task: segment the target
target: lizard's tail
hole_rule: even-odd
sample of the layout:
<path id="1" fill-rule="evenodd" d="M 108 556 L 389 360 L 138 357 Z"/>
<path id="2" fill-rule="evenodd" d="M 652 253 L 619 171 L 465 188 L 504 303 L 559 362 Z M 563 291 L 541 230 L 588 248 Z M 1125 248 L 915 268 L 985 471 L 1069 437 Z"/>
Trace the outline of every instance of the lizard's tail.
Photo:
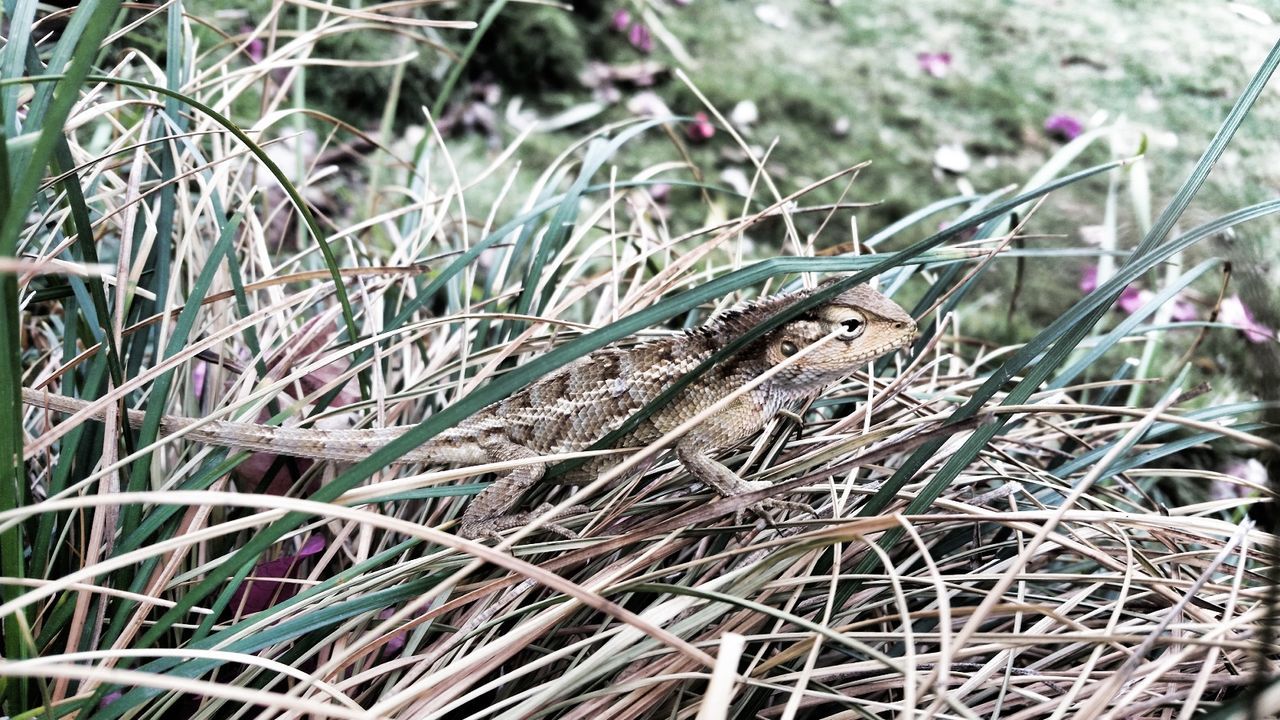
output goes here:
<path id="1" fill-rule="evenodd" d="M 165 414 L 159 423 L 163 435 L 180 435 L 191 441 L 223 447 L 304 458 L 353 462 L 361 460 L 407 431 L 409 427 L 398 427 L 352 430 L 336 430 L 282 427 L 230 421 L 203 421 Z M 72 415 L 78 414 L 89 408 L 89 401 L 23 388 L 23 403 Z M 396 462 L 429 464 L 452 461 L 428 444 L 414 449 L 399 458 Z M 144 413 L 136 410 L 128 410 L 128 423 L 137 428 L 142 424 Z M 87 417 L 101 420 L 105 414 L 105 408 L 96 408 Z"/>

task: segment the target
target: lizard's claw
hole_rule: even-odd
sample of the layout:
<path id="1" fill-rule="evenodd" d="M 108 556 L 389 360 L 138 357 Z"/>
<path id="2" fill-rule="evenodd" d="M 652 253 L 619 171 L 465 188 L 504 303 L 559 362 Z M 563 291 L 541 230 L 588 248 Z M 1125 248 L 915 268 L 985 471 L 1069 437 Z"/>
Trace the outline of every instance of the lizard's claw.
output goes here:
<path id="1" fill-rule="evenodd" d="M 585 505 L 576 505 L 569 507 L 558 513 L 550 520 L 542 523 L 541 529 L 553 532 L 569 539 L 578 539 L 578 534 L 554 521 L 564 517 L 589 511 L 589 507 Z M 526 524 L 536 518 L 549 512 L 554 506 L 549 503 L 544 503 L 536 509 L 524 514 Z"/>
<path id="2" fill-rule="evenodd" d="M 462 534 L 467 537 L 491 539 L 498 543 L 502 540 L 501 531 L 524 526 L 550 511 L 553 505 L 545 503 L 532 511 L 506 515 L 481 522 L 464 530 Z M 551 521 L 543 522 L 539 529 L 550 531 L 569 539 L 577 539 L 579 535 L 554 521 L 561 518 L 588 511 L 590 507 L 583 505 L 575 505 L 557 513 Z"/>
<path id="3" fill-rule="evenodd" d="M 769 511 L 787 511 L 816 517 L 816 512 L 807 504 L 770 498 L 761 501 L 738 511 L 735 515 L 735 523 L 744 524 L 746 513 L 750 513 L 770 524 L 776 523 Z"/>
<path id="4" fill-rule="evenodd" d="M 775 522 L 769 511 L 789 511 L 816 517 L 816 512 L 807 504 L 773 498 L 767 498 L 740 510 L 735 515 L 735 522 L 743 525 L 747 511 L 771 524 Z M 768 488 L 771 484 L 764 481 L 743 481 L 747 491 L 753 491 Z"/>

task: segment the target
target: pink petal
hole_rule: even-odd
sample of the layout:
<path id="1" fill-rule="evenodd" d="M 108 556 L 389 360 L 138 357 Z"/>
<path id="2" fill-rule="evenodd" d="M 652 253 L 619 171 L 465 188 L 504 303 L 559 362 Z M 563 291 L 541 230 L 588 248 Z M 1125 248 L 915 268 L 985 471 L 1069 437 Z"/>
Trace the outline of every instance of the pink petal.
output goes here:
<path id="1" fill-rule="evenodd" d="M 1221 322 L 1239 327 L 1246 327 L 1254 323 L 1250 312 L 1237 295 L 1232 295 L 1221 302 L 1219 317 Z"/>
<path id="2" fill-rule="evenodd" d="M 696 113 L 693 121 L 687 129 L 687 134 L 691 141 L 699 142 L 707 140 L 714 136 L 715 132 L 715 127 L 711 122 L 708 116 L 703 112 Z"/>
<path id="3" fill-rule="evenodd" d="M 1268 472 L 1261 462 L 1255 459 L 1244 460 L 1237 458 L 1232 458 L 1221 471 L 1225 474 L 1234 477 L 1242 481 L 1258 486 L 1266 486 L 1268 482 Z M 1211 497 L 1216 500 L 1237 499 L 1251 495 L 1256 492 L 1245 485 L 1223 481 L 1215 481 L 1210 484 L 1209 490 Z"/>
<path id="4" fill-rule="evenodd" d="M 1244 331 L 1245 337 L 1251 342 L 1257 344 L 1265 343 L 1271 341 L 1275 338 L 1275 333 L 1270 328 L 1260 325 L 1257 325 Z"/>
<path id="5" fill-rule="evenodd" d="M 393 655 L 405 646 L 407 638 L 407 631 L 402 630 L 392 635 L 384 645 L 382 651 L 384 657 Z M 386 608 L 377 615 L 378 620 L 384 620 L 392 616 L 395 611 L 393 608 Z"/>
<path id="6" fill-rule="evenodd" d="M 617 32 L 624 32 L 631 24 L 631 14 L 624 8 L 618 8 L 613 14 L 611 20 L 610 25 L 613 30 Z"/>
<path id="7" fill-rule="evenodd" d="M 1223 470 L 1224 474 L 1230 475 L 1239 479 L 1258 485 L 1266 485 L 1269 477 L 1265 466 L 1256 459 L 1243 460 L 1235 457 Z"/>
<path id="8" fill-rule="evenodd" d="M 1083 130 L 1083 124 L 1075 117 L 1065 114 L 1055 114 L 1047 118 L 1044 124 L 1045 131 L 1051 135 L 1066 140 L 1072 140 L 1081 134 Z"/>
<path id="9" fill-rule="evenodd" d="M 628 100 L 626 106 L 628 111 L 636 115 L 648 117 L 668 117 L 673 114 L 670 109 L 657 94 L 651 91 L 645 91 L 638 93 Z"/>
<path id="10" fill-rule="evenodd" d="M 1117 307 L 1127 314 L 1132 314 L 1146 304 L 1154 297 L 1154 293 L 1148 290 L 1142 290 L 1132 287 L 1126 287 L 1117 302 Z"/>
<path id="11" fill-rule="evenodd" d="M 949 72 L 952 58 L 949 52 L 934 53 L 932 52 L 922 52 L 917 54 L 917 61 L 922 71 L 931 76 L 937 78 L 944 78 Z"/>
<path id="12" fill-rule="evenodd" d="M 641 23 L 636 23 L 632 25 L 628 34 L 628 40 L 632 46 L 644 53 L 648 53 L 652 51 L 653 44 L 651 35 L 646 26 Z"/>
<path id="13" fill-rule="evenodd" d="M 1236 293 L 1222 301 L 1218 319 L 1223 323 L 1235 326 L 1244 332 L 1246 339 L 1254 343 L 1263 343 L 1274 339 L 1275 334 L 1272 329 L 1256 322 L 1251 312 Z"/>
<path id="14" fill-rule="evenodd" d="M 323 535 L 313 534 L 308 539 L 298 553 L 299 557 L 307 557 L 321 552 L 326 547 L 327 542 Z"/>
<path id="15" fill-rule="evenodd" d="M 299 590 L 300 586 L 296 583 L 283 583 L 268 578 L 279 578 L 296 577 L 295 573 L 299 560 L 322 551 L 326 545 L 326 539 L 321 535 L 313 533 L 295 555 L 284 555 L 274 560 L 262 562 L 255 567 L 248 579 L 238 587 L 233 595 L 230 607 L 246 615 L 258 612 L 293 597 Z"/>
<path id="16" fill-rule="evenodd" d="M 1197 319 L 1198 313 L 1197 308 L 1194 303 L 1180 297 L 1174 299 L 1174 305 L 1170 316 L 1173 321 L 1178 322 L 1189 322 Z"/>
<path id="17" fill-rule="evenodd" d="M 1079 283 L 1079 288 L 1082 293 L 1089 293 L 1093 291 L 1097 288 L 1097 279 L 1098 269 L 1096 265 L 1088 266 L 1082 271 Z"/>
<path id="18" fill-rule="evenodd" d="M 245 47 L 245 52 L 254 63 L 260 62 L 264 59 L 266 46 L 264 41 L 261 37 L 255 36 Z M 241 32 L 246 33 L 252 33 L 255 28 L 251 25 L 247 23 L 241 25 Z"/>
<path id="19" fill-rule="evenodd" d="M 193 392 L 197 400 L 201 400 L 203 395 L 204 386 L 208 378 L 208 364 L 202 360 L 198 360 L 194 363 L 191 380 Z"/>
<path id="20" fill-rule="evenodd" d="M 1239 327 L 1253 323 L 1253 315 L 1249 314 L 1249 310 L 1240 299 L 1240 295 L 1234 295 L 1222 301 L 1222 305 L 1217 312 L 1217 319 L 1227 324 Z"/>

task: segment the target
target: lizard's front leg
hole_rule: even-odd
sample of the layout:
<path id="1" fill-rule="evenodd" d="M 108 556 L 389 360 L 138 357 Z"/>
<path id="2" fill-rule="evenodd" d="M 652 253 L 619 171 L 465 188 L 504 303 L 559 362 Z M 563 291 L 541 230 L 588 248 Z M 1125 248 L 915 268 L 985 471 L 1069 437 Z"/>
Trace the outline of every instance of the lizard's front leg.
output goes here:
<path id="1" fill-rule="evenodd" d="M 766 481 L 746 481 L 709 455 L 706 449 L 708 445 L 705 439 L 694 433 L 681 439 L 675 446 L 677 458 L 686 469 L 701 481 L 714 488 L 723 496 L 729 497 L 767 488 L 772 485 Z M 747 508 L 766 518 L 768 509 L 790 509 L 814 515 L 812 508 L 801 503 L 770 499 L 763 500 Z M 741 510 L 735 520 L 741 521 Z"/>
<path id="2" fill-rule="evenodd" d="M 470 502 L 461 518 L 458 533 L 464 537 L 473 539 L 497 537 L 500 531 L 528 524 L 532 519 L 544 514 L 551 505 L 545 504 L 530 512 L 513 513 L 512 509 L 517 505 L 525 492 L 542 479 L 547 465 L 542 462 L 532 462 L 502 474 Z M 491 461 L 505 461 L 539 458 L 538 454 L 523 446 L 509 441 L 493 439 L 480 445 Z M 572 532 L 552 522 L 543 525 L 547 529 L 570 538 L 576 537 Z M 570 508 L 564 514 L 576 512 L 581 508 Z"/>

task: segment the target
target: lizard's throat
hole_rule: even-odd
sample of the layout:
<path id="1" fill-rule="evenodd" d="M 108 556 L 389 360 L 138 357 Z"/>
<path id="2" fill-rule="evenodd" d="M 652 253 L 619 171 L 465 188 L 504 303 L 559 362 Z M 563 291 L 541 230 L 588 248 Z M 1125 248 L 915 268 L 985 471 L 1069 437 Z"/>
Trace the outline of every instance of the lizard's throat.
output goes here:
<path id="1" fill-rule="evenodd" d="M 809 401 L 821 394 L 833 381 L 825 383 L 773 383 L 763 387 L 764 393 L 763 404 L 767 416 L 771 416 L 780 410 L 791 408 Z"/>

